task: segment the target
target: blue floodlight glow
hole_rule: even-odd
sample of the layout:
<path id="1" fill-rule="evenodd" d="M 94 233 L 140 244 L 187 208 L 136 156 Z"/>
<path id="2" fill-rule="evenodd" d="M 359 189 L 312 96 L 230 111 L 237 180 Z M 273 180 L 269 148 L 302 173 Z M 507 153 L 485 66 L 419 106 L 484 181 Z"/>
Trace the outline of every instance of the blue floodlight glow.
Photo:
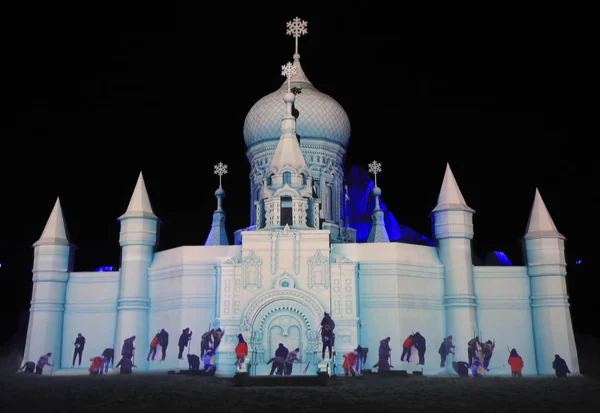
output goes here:
<path id="1" fill-rule="evenodd" d="M 582 264 L 582 260 L 578 260 L 574 263 L 578 265 Z"/>
<path id="2" fill-rule="evenodd" d="M 372 191 L 374 187 L 374 182 L 369 173 L 364 168 L 353 166 L 346 178 L 346 182 L 348 189 L 348 199 L 345 206 L 345 213 L 347 225 L 357 231 L 356 238 L 356 242 L 366 242 L 372 225 L 372 213 L 375 205 L 375 201 Z M 380 207 L 384 212 L 384 222 L 389 237 L 392 242 L 400 242 L 421 245 L 433 246 L 436 244 L 432 240 L 427 237 L 420 234 L 407 226 L 398 224 L 392 212 L 388 211 L 386 204 L 382 201 L 383 195 L 380 198 Z M 386 188 L 382 188 L 384 194 Z"/>
<path id="3" fill-rule="evenodd" d="M 512 264 L 508 257 L 507 258 L 506 254 L 500 251 L 494 251 L 494 253 L 500 262 L 502 266 L 512 266 Z"/>
<path id="4" fill-rule="evenodd" d="M 112 266 L 103 266 L 96 269 L 96 272 L 107 272 L 114 271 L 114 267 Z"/>

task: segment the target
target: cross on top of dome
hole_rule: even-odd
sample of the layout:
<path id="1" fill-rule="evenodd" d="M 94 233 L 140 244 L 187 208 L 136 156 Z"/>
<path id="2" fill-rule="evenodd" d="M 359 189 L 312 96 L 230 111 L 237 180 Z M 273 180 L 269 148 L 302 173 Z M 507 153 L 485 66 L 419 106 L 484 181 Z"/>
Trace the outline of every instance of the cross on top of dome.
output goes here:
<path id="1" fill-rule="evenodd" d="M 295 37 L 295 54 L 298 54 L 298 38 L 303 35 L 307 34 L 307 21 L 302 21 L 299 17 L 295 17 L 293 20 L 286 23 L 287 29 L 286 34 Z"/>

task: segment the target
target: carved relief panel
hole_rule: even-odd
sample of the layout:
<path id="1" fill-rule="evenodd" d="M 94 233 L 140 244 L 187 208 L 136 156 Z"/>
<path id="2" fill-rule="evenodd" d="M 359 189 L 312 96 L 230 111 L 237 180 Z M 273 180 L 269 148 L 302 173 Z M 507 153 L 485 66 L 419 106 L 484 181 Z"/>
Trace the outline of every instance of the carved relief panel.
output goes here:
<path id="1" fill-rule="evenodd" d="M 249 255 L 244 259 L 243 264 L 243 288 L 247 288 L 252 287 L 258 289 L 262 288 L 262 259 L 257 256 L 254 251 L 250 251 Z"/>
<path id="2" fill-rule="evenodd" d="M 223 283 L 223 312 L 225 316 L 229 316 L 231 311 L 230 304 L 231 298 L 230 300 L 232 288 L 231 287 L 231 279 L 225 279 Z"/>
<path id="3" fill-rule="evenodd" d="M 285 270 L 294 271 L 295 274 L 299 274 L 300 270 L 300 232 L 291 230 L 287 224 L 281 232 L 270 234 L 271 243 L 270 252 L 270 266 L 271 274 L 275 274 L 280 270 Z"/>
<path id="4" fill-rule="evenodd" d="M 356 265 L 350 262 L 332 264 L 331 275 L 332 291 L 331 295 L 332 305 L 332 313 L 335 313 L 338 318 L 353 318 L 357 316 L 356 309 L 356 304 L 358 300 L 356 286 Z"/>
<path id="5" fill-rule="evenodd" d="M 354 307 L 354 303 L 355 297 L 354 299 L 353 283 L 351 279 L 345 277 L 344 282 L 344 292 L 345 312 L 347 316 L 353 315 Z"/>
<path id="6" fill-rule="evenodd" d="M 235 277 L 234 282 L 233 304 L 233 312 L 234 316 L 238 317 L 240 313 L 241 291 L 241 278 L 239 275 Z M 256 287 L 260 288 L 260 285 Z"/>
<path id="7" fill-rule="evenodd" d="M 330 283 L 329 262 L 329 258 L 322 254 L 319 249 L 315 254 L 315 255 L 308 259 L 308 265 L 309 275 L 308 284 L 309 288 L 314 289 L 325 289 L 329 288 Z"/>
<path id="8" fill-rule="evenodd" d="M 341 280 L 337 277 L 332 280 L 333 287 L 332 296 L 332 315 L 340 316 L 342 315 L 341 304 L 341 287 L 340 289 Z"/>

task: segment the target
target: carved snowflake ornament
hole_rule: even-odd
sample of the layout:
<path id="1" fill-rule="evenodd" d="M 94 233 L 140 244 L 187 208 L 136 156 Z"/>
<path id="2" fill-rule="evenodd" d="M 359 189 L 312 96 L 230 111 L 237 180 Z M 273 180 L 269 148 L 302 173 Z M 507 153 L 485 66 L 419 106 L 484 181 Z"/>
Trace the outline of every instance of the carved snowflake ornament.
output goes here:
<path id="1" fill-rule="evenodd" d="M 368 164 L 369 170 L 369 172 L 373 174 L 374 176 L 374 182 L 376 188 L 377 186 L 377 174 L 382 172 L 382 168 L 380 163 L 375 160 Z"/>
<path id="2" fill-rule="evenodd" d="M 282 66 L 282 76 L 283 76 L 289 79 L 293 76 L 297 74 L 297 69 L 295 65 L 290 62 L 286 63 L 288 64 Z"/>
<path id="3" fill-rule="evenodd" d="M 382 172 L 382 165 L 376 161 L 372 161 L 374 162 L 369 163 L 368 168 L 369 166 L 369 172 L 375 175 Z"/>
<path id="4" fill-rule="evenodd" d="M 222 163 L 223 162 L 219 162 L 218 164 L 214 166 L 214 174 L 218 175 L 220 177 L 226 174 L 227 174 L 227 165 Z"/>
<path id="5" fill-rule="evenodd" d="M 288 92 L 291 92 L 291 77 L 295 75 L 297 72 L 297 67 L 293 64 L 290 62 L 286 63 L 288 64 L 282 66 L 282 76 L 284 76 L 287 78 L 288 88 Z"/>
<path id="6" fill-rule="evenodd" d="M 286 34 L 297 38 L 303 35 L 307 34 L 307 22 L 301 20 L 298 16 L 292 20 L 286 23 L 287 29 Z"/>

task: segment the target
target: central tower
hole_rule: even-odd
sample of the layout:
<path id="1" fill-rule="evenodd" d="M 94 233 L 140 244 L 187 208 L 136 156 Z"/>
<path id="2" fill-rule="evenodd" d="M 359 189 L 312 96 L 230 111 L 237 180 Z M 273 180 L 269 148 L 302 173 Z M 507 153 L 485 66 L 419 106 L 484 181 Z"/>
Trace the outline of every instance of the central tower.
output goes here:
<path id="1" fill-rule="evenodd" d="M 291 63 L 282 66 L 282 75 L 287 77 L 287 90 L 283 98 L 287 110 L 282 120 L 281 135 L 269 168 L 263 182 L 263 190 L 262 199 L 255 201 L 257 230 L 271 230 L 287 226 L 299 229 L 306 229 L 310 228 L 319 229 L 319 218 L 320 204 L 318 200 L 313 197 L 313 181 L 303 155 L 295 132 L 296 126 L 296 121 L 292 112 L 295 96 L 291 89 L 291 77 L 297 73 L 297 67 Z"/>
<path id="2" fill-rule="evenodd" d="M 316 89 L 306 76 L 300 63 L 300 55 L 298 51 L 298 38 L 307 34 L 307 22 L 296 18 L 287 23 L 287 34 L 295 39 L 295 52 L 293 56 L 293 64 L 296 70 L 279 89 L 265 96 L 256 102 L 246 116 L 243 132 L 250 166 L 250 198 L 251 208 L 250 225 L 260 227 L 256 213 L 256 202 L 264 199 L 265 179 L 269 174 L 281 136 L 281 118 L 287 114 L 287 106 L 281 104 L 285 94 L 293 90 L 295 97 L 292 106 L 292 113 L 295 119 L 295 133 L 311 179 L 312 198 L 318 199 L 321 205 L 319 216 L 322 228 L 330 230 L 334 240 L 340 238 L 337 242 L 344 242 L 338 233 L 343 232 L 345 210 L 344 183 L 344 162 L 351 131 L 349 118 L 340 104 L 330 96 Z"/>

